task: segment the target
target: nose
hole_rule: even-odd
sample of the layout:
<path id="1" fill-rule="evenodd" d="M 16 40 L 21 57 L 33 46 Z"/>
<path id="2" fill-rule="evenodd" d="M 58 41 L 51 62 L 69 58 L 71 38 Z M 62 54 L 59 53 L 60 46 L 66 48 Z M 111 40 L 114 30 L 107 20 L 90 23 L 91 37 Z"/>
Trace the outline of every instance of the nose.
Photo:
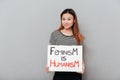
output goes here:
<path id="1" fill-rule="evenodd" d="M 64 23 L 68 23 L 67 19 L 66 21 L 65 19 Z"/>

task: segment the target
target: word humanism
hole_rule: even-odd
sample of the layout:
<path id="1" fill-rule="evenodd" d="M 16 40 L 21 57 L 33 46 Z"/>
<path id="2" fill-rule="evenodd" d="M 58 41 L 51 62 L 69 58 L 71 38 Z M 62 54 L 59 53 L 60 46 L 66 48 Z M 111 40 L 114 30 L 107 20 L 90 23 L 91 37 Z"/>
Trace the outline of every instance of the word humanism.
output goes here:
<path id="1" fill-rule="evenodd" d="M 64 62 L 52 60 L 50 60 L 50 68 L 51 66 L 58 67 L 71 67 L 71 68 L 75 67 L 79 67 L 80 65 L 79 66 L 80 62 L 78 60 L 73 62 Z"/>

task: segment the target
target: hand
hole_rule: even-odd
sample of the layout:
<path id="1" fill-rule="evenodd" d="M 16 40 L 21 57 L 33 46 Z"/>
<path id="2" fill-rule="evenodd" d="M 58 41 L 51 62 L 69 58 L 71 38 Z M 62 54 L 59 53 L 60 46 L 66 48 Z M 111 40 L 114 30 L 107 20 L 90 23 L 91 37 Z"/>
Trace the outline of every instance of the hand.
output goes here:
<path id="1" fill-rule="evenodd" d="M 82 64 L 82 71 L 76 72 L 79 73 L 84 74 L 85 70 L 85 66 L 83 62 Z"/>
<path id="2" fill-rule="evenodd" d="M 49 73 L 50 71 L 48 66 L 46 64 L 46 72 Z"/>

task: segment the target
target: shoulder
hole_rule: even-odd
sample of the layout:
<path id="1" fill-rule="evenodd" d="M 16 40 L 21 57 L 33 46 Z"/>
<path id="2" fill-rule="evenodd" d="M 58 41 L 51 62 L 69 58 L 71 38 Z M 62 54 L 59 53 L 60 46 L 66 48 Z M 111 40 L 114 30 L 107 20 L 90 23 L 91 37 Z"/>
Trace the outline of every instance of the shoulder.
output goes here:
<path id="1" fill-rule="evenodd" d="M 80 42 L 80 46 L 81 44 L 83 47 L 84 42 L 82 42 L 84 41 Z"/>
<path id="2" fill-rule="evenodd" d="M 55 30 L 51 33 L 59 33 L 59 30 Z"/>
<path id="3" fill-rule="evenodd" d="M 55 30 L 50 34 L 55 36 L 60 34 L 60 31 L 59 30 Z"/>

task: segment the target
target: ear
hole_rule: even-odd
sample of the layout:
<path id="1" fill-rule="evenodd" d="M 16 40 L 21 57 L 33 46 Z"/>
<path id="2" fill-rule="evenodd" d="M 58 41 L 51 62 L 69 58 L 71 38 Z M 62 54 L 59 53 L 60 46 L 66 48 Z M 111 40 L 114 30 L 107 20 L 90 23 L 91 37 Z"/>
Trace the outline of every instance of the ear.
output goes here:
<path id="1" fill-rule="evenodd" d="M 75 19 L 74 22 L 75 24 Z"/>

